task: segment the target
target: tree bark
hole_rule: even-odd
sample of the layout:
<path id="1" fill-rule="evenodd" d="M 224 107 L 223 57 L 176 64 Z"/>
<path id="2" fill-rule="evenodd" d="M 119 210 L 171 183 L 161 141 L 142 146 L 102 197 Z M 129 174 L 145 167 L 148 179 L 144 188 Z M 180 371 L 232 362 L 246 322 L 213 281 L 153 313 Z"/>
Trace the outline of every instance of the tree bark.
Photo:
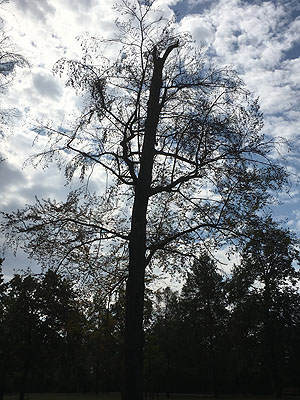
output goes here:
<path id="1" fill-rule="evenodd" d="M 28 368 L 29 370 L 28 364 L 27 357 L 24 363 L 23 371 L 20 385 L 20 389 L 19 400 L 24 400 L 25 397 L 26 387 L 28 376 Z"/>
<path id="2" fill-rule="evenodd" d="M 126 302 L 125 325 L 125 346 L 124 385 L 122 398 L 125 400 L 143 400 L 143 351 L 144 343 L 143 320 L 144 292 L 145 254 L 144 248 L 145 243 L 135 235 L 130 246 L 130 270 L 126 288 Z"/>
<path id="3" fill-rule="evenodd" d="M 5 355 L 0 365 L 0 400 L 3 400 L 5 392 L 6 378 L 8 366 L 5 359 Z"/>
<path id="4" fill-rule="evenodd" d="M 126 288 L 125 336 L 124 351 L 124 378 L 122 396 L 122 400 L 143 400 L 143 355 L 144 341 L 143 320 L 144 298 L 144 283 L 146 264 L 146 242 L 147 210 L 151 187 L 157 128 L 161 109 L 160 100 L 160 93 L 162 86 L 162 74 L 164 63 L 168 55 L 173 48 L 178 47 L 173 45 L 167 49 L 163 58 L 158 57 L 156 47 L 153 51 L 153 72 L 151 81 L 149 98 L 147 108 L 147 115 L 145 123 L 145 134 L 141 157 L 139 173 L 135 187 L 135 197 L 132 211 L 131 226 L 131 230 L 129 242 L 129 271 Z"/>

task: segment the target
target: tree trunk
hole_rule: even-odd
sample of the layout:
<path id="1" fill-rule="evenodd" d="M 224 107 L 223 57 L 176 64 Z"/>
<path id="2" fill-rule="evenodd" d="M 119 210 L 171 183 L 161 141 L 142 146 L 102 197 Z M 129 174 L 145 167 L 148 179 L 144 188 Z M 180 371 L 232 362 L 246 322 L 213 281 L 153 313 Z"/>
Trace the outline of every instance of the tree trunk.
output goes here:
<path id="1" fill-rule="evenodd" d="M 142 254 L 143 249 L 138 249 L 138 245 L 134 243 L 131 250 L 132 254 L 130 264 L 131 268 L 126 287 L 126 303 L 125 326 L 125 372 L 125 376 L 123 399 L 126 400 L 143 400 L 143 351 L 144 343 L 143 320 L 144 292 L 144 282 L 145 262 L 142 262 L 145 257 L 145 252 Z"/>
<path id="2" fill-rule="evenodd" d="M 5 357 L 4 355 L 3 360 L 0 365 L 0 400 L 4 400 L 3 399 L 5 392 L 6 379 L 7 371 L 8 367 L 6 362 L 5 361 Z"/>
<path id="3" fill-rule="evenodd" d="M 27 382 L 28 376 L 28 363 L 27 358 L 24 363 L 23 372 L 20 385 L 20 389 L 19 400 L 24 400 L 25 396 Z"/>
<path id="4" fill-rule="evenodd" d="M 122 400 L 143 400 L 143 353 L 144 343 L 143 320 L 144 298 L 144 283 L 146 264 L 146 230 L 147 222 L 146 217 L 152 179 L 153 162 L 155 151 L 156 133 L 161 109 L 160 100 L 160 93 L 162 86 L 162 72 L 165 59 L 158 58 L 156 48 L 153 51 L 153 71 L 147 108 L 147 117 L 145 123 L 145 134 L 141 157 L 140 168 L 139 175 L 135 187 L 135 197 L 132 212 L 130 240 L 129 241 L 129 273 L 126 288 L 125 336 L 124 347 L 124 378 L 122 396 Z"/>

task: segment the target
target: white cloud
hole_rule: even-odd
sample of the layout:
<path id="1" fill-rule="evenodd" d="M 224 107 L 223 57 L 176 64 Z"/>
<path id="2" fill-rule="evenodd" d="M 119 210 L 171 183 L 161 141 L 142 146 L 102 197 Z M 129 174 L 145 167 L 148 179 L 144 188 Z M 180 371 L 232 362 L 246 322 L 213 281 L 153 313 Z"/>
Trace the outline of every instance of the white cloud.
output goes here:
<path id="1" fill-rule="evenodd" d="M 40 96 L 49 97 L 55 100 L 56 99 L 61 95 L 62 91 L 62 90 L 59 84 L 52 75 L 44 73 L 45 72 L 36 72 L 33 76 L 32 80 L 33 86 Z"/>
<path id="2" fill-rule="evenodd" d="M 25 180 L 23 175 L 20 171 L 19 169 L 18 169 L 8 161 L 4 160 L 1 165 L 0 172 L 1 190 L 2 194 L 11 188 L 21 184 Z"/>
<path id="3" fill-rule="evenodd" d="M 197 14 L 191 15 L 186 16 L 180 21 L 179 28 L 180 32 L 190 32 L 194 40 L 198 41 L 198 44 L 202 44 L 208 47 L 213 42 L 215 34 L 214 29 L 211 23 L 204 16 Z"/>
<path id="4" fill-rule="evenodd" d="M 91 11 L 91 10 L 97 3 L 97 1 L 95 0 L 80 0 L 82 1 L 74 0 L 64 0 L 66 6 L 70 8 L 69 9 L 74 11 L 75 10 L 78 12 L 82 11 L 86 12 Z"/>
<path id="5" fill-rule="evenodd" d="M 37 24 L 38 21 L 42 22 L 45 22 L 48 17 L 48 15 L 54 14 L 55 12 L 55 8 L 50 4 L 49 0 L 15 0 L 16 8 L 26 13 L 30 14 L 31 17 L 33 17 Z"/>
<path id="6" fill-rule="evenodd" d="M 218 267 L 219 267 L 221 274 L 222 272 L 225 276 L 229 276 L 232 272 L 232 270 L 233 266 L 239 264 L 240 260 L 240 256 L 236 253 L 231 252 L 233 250 L 228 247 L 222 247 L 221 249 L 217 250 L 212 254 L 218 263 Z"/>
<path id="7" fill-rule="evenodd" d="M 156 5 L 159 7 L 166 7 L 173 6 L 180 2 L 182 0 L 157 0 Z"/>
<path id="8" fill-rule="evenodd" d="M 251 61 L 269 58 L 272 51 L 277 53 L 277 30 L 285 14 L 282 7 L 277 7 L 271 2 L 263 2 L 260 6 L 251 4 L 236 0 L 225 1 L 221 0 L 219 4 L 215 9 L 211 10 L 211 18 L 216 28 L 216 38 L 213 44 L 217 54 L 224 62 L 240 67 L 247 67 Z M 271 53 L 262 53 L 271 46 Z M 273 61 L 275 64 L 279 61 L 277 54 Z"/>

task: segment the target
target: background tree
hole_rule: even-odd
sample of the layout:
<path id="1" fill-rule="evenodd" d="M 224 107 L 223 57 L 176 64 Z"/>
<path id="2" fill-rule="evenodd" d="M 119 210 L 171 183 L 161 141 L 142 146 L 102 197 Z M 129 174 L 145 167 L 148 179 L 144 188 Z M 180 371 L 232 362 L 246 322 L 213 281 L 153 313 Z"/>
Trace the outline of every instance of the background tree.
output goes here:
<path id="1" fill-rule="evenodd" d="M 288 328 L 298 322 L 299 314 L 297 310 L 299 303 L 299 294 L 296 285 L 300 277 L 299 272 L 295 268 L 295 263 L 299 261 L 299 252 L 298 241 L 288 229 L 282 228 L 269 217 L 257 221 L 248 230 L 249 239 L 241 254 L 241 264 L 236 266 L 233 270 L 231 294 L 235 295 L 235 300 L 232 299 L 235 306 L 234 314 L 237 312 L 236 321 L 246 321 L 241 315 L 242 311 L 247 317 L 248 330 L 252 329 L 252 333 L 261 345 L 260 354 L 274 394 L 277 398 L 281 396 L 283 366 L 286 355 L 286 344 Z"/>
<path id="2" fill-rule="evenodd" d="M 143 319 L 145 276 L 156 266 L 170 269 L 186 265 L 198 246 L 214 236 L 218 243 L 237 233 L 248 217 L 270 199 L 270 189 L 278 189 L 285 183 L 286 175 L 269 156 L 273 149 L 273 143 L 265 141 L 260 131 L 263 123 L 257 100 L 253 100 L 240 79 L 230 68 L 216 68 L 208 63 L 202 50 L 194 47 L 189 36 L 178 34 L 172 21 L 166 21 L 153 2 L 123 0 L 117 8 L 125 17 L 116 23 L 120 34 L 108 42 L 95 38 L 83 39 L 83 60 L 59 60 L 54 69 L 59 73 L 66 72 L 68 84 L 87 97 L 86 107 L 79 119 L 70 127 L 56 130 L 49 126 L 49 148 L 35 159 L 36 163 L 58 160 L 61 166 L 65 161 L 65 173 L 69 181 L 79 169 L 82 179 L 99 167 L 106 171 L 108 188 L 101 196 L 83 194 L 79 191 L 71 193 L 66 202 L 40 201 L 16 213 L 5 216 L 7 237 L 11 245 L 14 240 L 25 240 L 25 250 L 41 262 L 72 267 L 76 265 L 96 275 L 102 274 L 108 286 L 114 286 L 126 276 L 125 357 L 123 399 L 137 400 L 143 398 Z M 117 51 L 116 57 L 107 58 L 107 44 Z"/>
<path id="3" fill-rule="evenodd" d="M 168 398 L 171 392 L 176 392 L 180 391 L 184 388 L 185 378 L 183 366 L 186 355 L 187 349 L 182 340 L 186 333 L 183 322 L 183 316 L 180 305 L 178 293 L 167 286 L 167 288 L 159 290 L 155 293 L 153 301 L 153 312 L 151 329 L 146 331 L 145 346 L 145 388 L 149 393 L 151 399 L 155 393 L 164 392 Z"/>
<path id="4" fill-rule="evenodd" d="M 41 346 L 42 340 L 40 335 L 41 333 L 40 327 L 41 321 L 39 317 L 39 311 L 37 293 L 37 288 L 38 284 L 36 280 L 29 275 L 23 277 L 16 274 L 9 284 L 8 293 L 6 324 L 7 330 L 5 337 L 6 341 L 5 347 L 12 351 L 9 355 L 17 366 L 19 381 L 18 390 L 20 394 L 19 400 L 24 400 L 24 396 L 27 388 L 28 379 L 32 369 L 36 366 L 37 361 L 41 354 Z"/>
<path id="5" fill-rule="evenodd" d="M 79 391 L 84 387 L 85 371 L 83 367 L 82 355 L 86 349 L 84 348 L 87 325 L 83 307 L 79 298 L 79 294 L 74 290 L 74 283 L 62 276 L 52 270 L 48 270 L 42 277 L 37 280 L 39 284 L 37 294 L 38 298 L 39 314 L 41 320 L 40 327 L 40 333 L 42 337 L 42 344 L 44 355 L 43 361 L 45 373 L 40 376 L 36 373 L 37 379 L 49 390 L 69 390 L 72 388 Z"/>
<path id="6" fill-rule="evenodd" d="M 98 291 L 88 306 L 88 315 L 89 331 L 87 337 L 87 347 L 89 355 L 89 360 L 93 374 L 93 388 L 96 393 L 103 392 L 120 390 L 121 349 L 120 336 L 119 332 L 120 326 L 119 322 L 123 323 L 123 318 L 120 319 L 117 312 L 119 299 L 115 297 L 114 302 L 110 302 Z M 123 317 L 124 308 L 121 307 Z"/>
<path id="7" fill-rule="evenodd" d="M 16 275 L 9 281 L 1 285 L 1 333 L 0 345 L 2 390 L 4 391 L 6 381 L 8 390 L 20 393 L 20 399 L 24 398 L 26 390 L 34 389 L 34 391 L 59 390 L 70 390 L 78 387 L 78 392 L 84 385 L 84 373 L 79 373 L 81 366 L 85 364 L 82 359 L 85 334 L 83 335 L 87 327 L 80 305 L 70 282 L 52 271 L 48 271 L 44 276 L 37 277 L 30 275 Z"/>
<path id="8" fill-rule="evenodd" d="M 219 371 L 223 370 L 224 365 L 220 356 L 220 345 L 225 336 L 228 316 L 226 293 L 224 277 L 219 271 L 216 263 L 207 253 L 203 253 L 201 257 L 194 262 L 185 282 L 182 289 L 182 298 L 185 318 L 185 322 L 188 326 L 188 330 L 195 336 L 195 342 L 193 348 L 195 358 L 195 352 L 199 354 L 197 358 L 202 366 L 202 371 L 198 373 L 200 376 L 209 371 L 209 376 L 205 379 L 211 382 L 206 389 L 217 396 L 220 389 L 220 383 Z"/>
<path id="9" fill-rule="evenodd" d="M 5 346 L 7 329 L 6 324 L 6 289 L 7 285 L 4 283 L 4 279 L 2 271 L 2 265 L 3 259 L 0 258 L 0 400 L 3 400 L 5 390 L 6 382 L 6 378 L 8 367 L 8 350 Z"/>
<path id="10" fill-rule="evenodd" d="M 243 394 L 252 393 L 265 393 L 266 388 L 264 383 L 268 380 L 262 370 L 261 337 L 260 333 L 261 329 L 261 315 L 259 303 L 259 299 L 255 292 L 244 286 L 240 281 L 236 280 L 234 275 L 232 280 L 228 281 L 229 301 L 231 309 L 228 325 L 229 344 L 230 354 L 228 362 L 228 368 L 231 372 L 229 381 L 233 390 Z"/>
<path id="11" fill-rule="evenodd" d="M 144 317 L 145 335 L 145 361 L 144 388 L 149 400 L 153 399 L 156 393 L 198 393 L 207 394 L 213 392 L 212 367 L 215 367 L 215 383 L 220 394 L 237 393 L 265 394 L 270 392 L 271 386 L 268 382 L 268 365 L 265 347 L 263 284 L 253 278 L 252 269 L 236 267 L 231 280 L 225 282 L 217 267 L 215 260 L 204 254 L 191 267 L 183 286 L 182 294 L 175 292 L 169 288 L 161 289 L 154 293 L 147 291 Z M 6 393 L 19 391 L 24 373 L 24 356 L 28 347 L 34 354 L 30 358 L 30 367 L 27 371 L 26 387 L 29 392 L 50 392 L 119 391 L 122 362 L 126 287 L 120 289 L 118 295 L 114 294 L 109 302 L 100 290 L 96 296 L 74 288 L 72 282 L 51 270 L 40 276 L 15 276 L 9 281 L 0 283 L 0 355 L 0 368 L 3 392 L 6 383 Z M 296 287 L 289 285 L 287 278 L 286 285 L 281 282 L 276 294 L 272 293 L 270 311 L 274 338 L 272 342 L 276 348 L 275 358 L 283 387 L 296 387 L 298 382 L 297 369 L 300 352 L 299 344 L 300 332 L 300 295 Z"/>

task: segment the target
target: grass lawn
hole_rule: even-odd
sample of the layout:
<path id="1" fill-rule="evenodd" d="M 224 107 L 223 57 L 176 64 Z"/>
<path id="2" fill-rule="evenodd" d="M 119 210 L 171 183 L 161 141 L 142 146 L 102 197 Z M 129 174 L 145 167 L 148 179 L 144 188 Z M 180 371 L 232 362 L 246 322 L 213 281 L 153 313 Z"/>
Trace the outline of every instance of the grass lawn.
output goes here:
<path id="1" fill-rule="evenodd" d="M 69 393 L 30 393 L 25 395 L 25 400 L 120 400 L 121 397 L 120 393 L 108 393 L 102 394 L 87 393 L 83 394 Z M 211 396 L 191 394 L 184 395 L 182 394 L 171 394 L 168 400 L 212 400 L 215 399 Z M 273 400 L 273 396 L 243 396 L 235 395 L 233 396 L 227 395 L 225 396 L 221 396 L 217 399 L 224 400 Z M 4 396 L 4 400 L 18 400 L 18 394 L 8 394 Z M 300 400 L 300 396 L 284 396 L 283 399 L 292 400 Z M 155 393 L 152 399 L 148 395 L 146 400 L 158 400 Z M 167 399 L 164 393 L 159 396 L 159 400 L 167 400 Z"/>
<path id="2" fill-rule="evenodd" d="M 110 393 L 102 394 L 86 393 L 82 394 L 72 393 L 29 393 L 25 395 L 25 400 L 120 400 L 121 398 L 120 393 Z M 19 397 L 18 394 L 8 394 L 4 396 L 4 400 L 18 400 Z"/>

